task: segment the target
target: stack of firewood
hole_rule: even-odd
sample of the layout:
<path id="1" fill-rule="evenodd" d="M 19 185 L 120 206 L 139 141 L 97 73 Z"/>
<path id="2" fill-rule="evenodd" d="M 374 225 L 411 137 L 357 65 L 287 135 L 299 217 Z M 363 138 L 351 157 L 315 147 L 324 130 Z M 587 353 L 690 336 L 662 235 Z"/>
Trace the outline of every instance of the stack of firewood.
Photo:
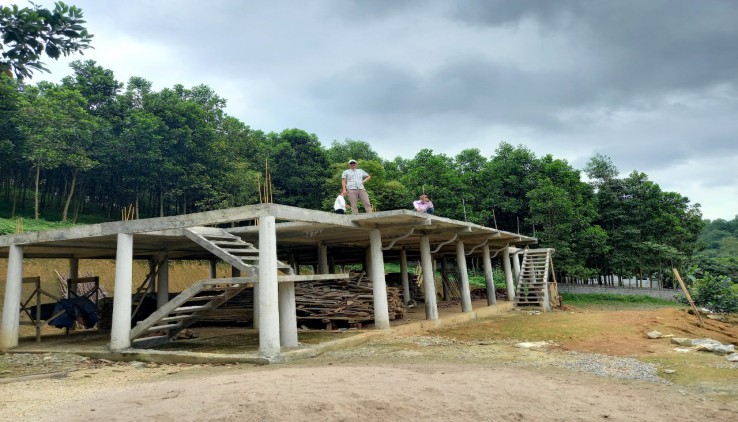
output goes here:
<path id="1" fill-rule="evenodd" d="M 373 289 L 370 281 L 366 277 L 356 276 L 349 279 L 307 282 L 296 283 L 295 291 L 297 316 L 298 320 L 303 319 L 340 320 L 360 322 L 374 320 L 373 299 Z M 388 287 L 387 292 L 389 316 L 391 320 L 403 318 L 405 310 L 399 289 L 395 287 Z"/>

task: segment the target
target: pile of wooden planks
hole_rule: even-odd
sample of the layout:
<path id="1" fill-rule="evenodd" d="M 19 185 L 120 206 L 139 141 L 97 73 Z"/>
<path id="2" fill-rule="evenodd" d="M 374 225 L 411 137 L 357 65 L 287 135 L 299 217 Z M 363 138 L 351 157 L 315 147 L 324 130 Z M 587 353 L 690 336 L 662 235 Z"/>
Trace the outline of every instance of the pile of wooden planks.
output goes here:
<path id="1" fill-rule="evenodd" d="M 295 291 L 297 316 L 298 321 L 302 320 L 317 319 L 327 321 L 337 321 L 360 322 L 374 320 L 373 299 L 373 290 L 371 282 L 368 278 L 358 275 L 347 279 L 296 283 Z M 400 289 L 393 287 L 387 287 L 388 308 L 390 320 L 403 318 L 405 310 L 401 297 Z"/>

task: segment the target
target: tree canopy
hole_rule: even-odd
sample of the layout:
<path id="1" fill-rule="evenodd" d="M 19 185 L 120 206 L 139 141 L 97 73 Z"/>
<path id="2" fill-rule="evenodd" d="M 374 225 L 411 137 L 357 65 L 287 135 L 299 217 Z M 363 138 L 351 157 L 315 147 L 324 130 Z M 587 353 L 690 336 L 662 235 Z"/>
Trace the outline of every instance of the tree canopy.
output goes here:
<path id="1" fill-rule="evenodd" d="M 62 2 L 56 2 L 53 10 L 46 9 L 32 3 L 32 7 L 20 8 L 16 5 L 0 7 L 0 28 L 2 59 L 0 59 L 0 72 L 9 75 L 14 75 L 19 79 L 31 78 L 34 71 L 48 71 L 41 60 L 42 54 L 54 59 L 91 48 L 90 43 L 93 35 L 88 33 L 84 26 L 86 22 L 83 18 L 82 10 L 74 6 L 69 6 Z"/>
<path id="2" fill-rule="evenodd" d="M 226 100 L 206 85 L 187 87 L 180 85 L 154 90 L 151 82 L 137 75 L 124 84 L 116 80 L 114 72 L 88 60 L 72 62 L 72 73 L 58 84 L 45 82 L 30 86 L 19 80 L 0 75 L 0 196 L 0 212 L 9 215 L 41 215 L 48 219 L 77 220 L 83 217 L 109 221 L 119 219 L 122 211 L 133 207 L 137 218 L 172 215 L 259 203 L 262 199 L 259 190 L 269 172 L 274 202 L 330 212 L 347 160 L 355 158 L 372 177 L 366 187 L 377 210 L 412 209 L 412 201 L 422 193 L 428 193 L 439 215 L 538 238 L 540 247 L 555 247 L 558 277 L 601 280 L 610 275 L 654 277 L 666 284 L 666 270 L 694 259 L 704 245 L 712 252 L 718 244 L 723 251 L 735 251 L 734 222 L 714 222 L 715 229 L 700 242 L 696 241 L 703 227 L 699 206 L 677 192 L 665 192 L 644 173 L 634 172 L 623 178 L 608 156 L 594 155 L 584 170 L 589 180 L 582 180 L 582 173 L 564 160 L 549 155 L 539 156 L 524 146 L 501 142 L 493 154 L 485 157 L 478 149 L 468 149 L 451 156 L 423 148 L 410 158 L 382 159 L 365 140 L 345 139 L 324 147 L 316 135 L 295 127 L 266 134 L 225 113 Z M 722 269 L 730 263 L 703 256 L 710 269 Z"/>

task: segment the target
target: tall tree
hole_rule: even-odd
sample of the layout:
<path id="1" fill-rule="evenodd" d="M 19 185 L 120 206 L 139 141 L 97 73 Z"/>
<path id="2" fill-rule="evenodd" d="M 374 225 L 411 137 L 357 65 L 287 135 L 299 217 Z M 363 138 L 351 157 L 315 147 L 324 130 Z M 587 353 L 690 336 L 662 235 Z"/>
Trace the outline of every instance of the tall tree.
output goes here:
<path id="1" fill-rule="evenodd" d="M 86 112 L 84 98 L 76 91 L 45 82 L 34 89 L 29 89 L 29 101 L 24 110 L 24 129 L 26 141 L 23 154 L 32 164 L 35 174 L 34 218 L 39 219 L 39 187 L 42 169 L 51 170 L 63 165 L 72 169 L 74 176 L 72 182 L 76 181 L 76 175 L 79 170 L 88 170 L 96 164 L 88 154 L 90 142 L 93 136 L 95 123 Z M 71 187 L 70 195 L 75 191 Z"/>
<path id="2" fill-rule="evenodd" d="M 85 30 L 82 10 L 74 6 L 68 6 L 62 2 L 56 2 L 53 11 L 36 5 L 32 7 L 20 8 L 16 5 L 0 7 L 0 29 L 2 57 L 0 61 L 0 73 L 13 74 L 19 79 L 31 78 L 34 70 L 43 71 L 48 71 L 40 60 L 43 54 L 53 59 L 79 52 L 91 47 L 90 43 L 93 36 Z"/>

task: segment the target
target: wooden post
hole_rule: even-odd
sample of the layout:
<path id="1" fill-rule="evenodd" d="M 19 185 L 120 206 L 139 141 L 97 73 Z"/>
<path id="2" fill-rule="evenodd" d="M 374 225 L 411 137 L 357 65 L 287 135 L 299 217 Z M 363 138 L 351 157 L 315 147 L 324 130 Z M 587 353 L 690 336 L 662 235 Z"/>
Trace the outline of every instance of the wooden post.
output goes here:
<path id="1" fill-rule="evenodd" d="M 698 318 L 700 323 L 700 326 L 704 328 L 705 326 L 700 314 L 695 305 L 687 289 L 685 284 L 679 274 L 676 268 L 673 268 L 673 272 L 679 283 L 688 301 Z"/>

